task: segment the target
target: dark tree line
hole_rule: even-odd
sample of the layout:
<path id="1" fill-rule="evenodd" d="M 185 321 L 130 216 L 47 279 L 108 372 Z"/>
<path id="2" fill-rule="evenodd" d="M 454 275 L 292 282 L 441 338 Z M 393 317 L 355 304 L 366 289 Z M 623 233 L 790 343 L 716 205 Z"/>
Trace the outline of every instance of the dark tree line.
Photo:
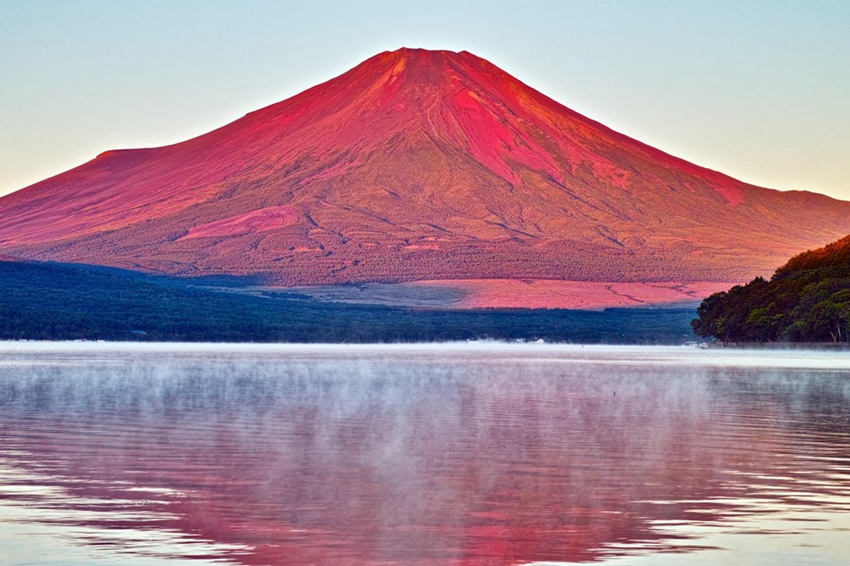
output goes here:
<path id="1" fill-rule="evenodd" d="M 845 343 L 850 342 L 850 235 L 822 248 L 805 252 L 794 257 L 776 271 L 769 281 L 759 277 L 744 286 L 736 286 L 725 292 L 717 293 L 704 300 L 697 310 L 698 318 L 691 322 L 695 333 L 703 337 L 714 337 L 725 342 L 818 342 Z"/>
<path id="2" fill-rule="evenodd" d="M 136 272 L 100 267 L 49 263 L 0 261 L 0 339 L 92 340 L 310 342 L 399 342 L 477 339 L 542 339 L 553 342 L 597 343 L 653 343 L 674 344 L 693 338 L 689 324 L 694 309 L 610 309 L 603 311 L 492 309 L 457 311 L 399 308 L 320 302 L 288 293 L 271 293 L 265 297 L 198 287 L 199 283 L 220 287 L 251 283 L 237 278 L 207 278 L 196 280 L 147 276 Z"/>

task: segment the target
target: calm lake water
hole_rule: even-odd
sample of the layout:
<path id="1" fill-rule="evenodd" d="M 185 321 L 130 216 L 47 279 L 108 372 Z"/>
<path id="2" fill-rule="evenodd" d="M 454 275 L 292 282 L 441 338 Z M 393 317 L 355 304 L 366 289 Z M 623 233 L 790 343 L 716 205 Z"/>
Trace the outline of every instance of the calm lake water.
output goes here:
<path id="1" fill-rule="evenodd" d="M 412 346 L 259 346 L 0 343 L 0 565 L 144 564 L 345 565 L 471 565 L 600 563 L 606 565 L 845 565 L 850 563 L 850 353 L 831 352 L 698 350 L 689 348 L 597 347 L 480 344 Z"/>

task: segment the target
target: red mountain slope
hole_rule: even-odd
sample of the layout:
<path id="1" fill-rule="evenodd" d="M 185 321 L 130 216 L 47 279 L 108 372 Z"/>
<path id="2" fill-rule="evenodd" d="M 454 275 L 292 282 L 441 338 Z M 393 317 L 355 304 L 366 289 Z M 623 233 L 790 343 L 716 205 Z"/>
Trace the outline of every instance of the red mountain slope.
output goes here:
<path id="1" fill-rule="evenodd" d="M 27 258 L 102 264 L 182 275 L 262 273 L 271 284 L 316 285 L 376 281 L 535 279 L 619 282 L 640 281 L 739 281 L 772 271 L 789 256 L 850 232 L 850 204 L 812 193 L 776 191 L 755 187 L 678 159 L 611 130 L 568 109 L 470 53 L 403 49 L 379 54 L 337 78 L 194 139 L 166 147 L 108 152 L 85 164 L 0 199 L 0 253 Z"/>

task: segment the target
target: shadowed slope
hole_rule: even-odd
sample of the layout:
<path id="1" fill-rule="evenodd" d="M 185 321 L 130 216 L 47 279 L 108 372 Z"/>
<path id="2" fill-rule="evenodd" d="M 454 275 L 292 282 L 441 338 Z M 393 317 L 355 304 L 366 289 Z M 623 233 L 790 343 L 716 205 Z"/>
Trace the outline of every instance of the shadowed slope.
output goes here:
<path id="1" fill-rule="evenodd" d="M 107 152 L 77 168 L 0 199 L 0 251 L 12 256 L 101 264 L 175 274 L 264 274 L 270 283 L 294 285 L 447 279 L 550 279 L 596 281 L 738 281 L 773 269 L 783 258 L 850 231 L 850 204 L 812 193 L 775 191 L 754 187 L 671 156 L 615 132 L 568 109 L 470 53 L 403 49 L 379 54 L 337 78 L 194 139 L 161 148 Z"/>

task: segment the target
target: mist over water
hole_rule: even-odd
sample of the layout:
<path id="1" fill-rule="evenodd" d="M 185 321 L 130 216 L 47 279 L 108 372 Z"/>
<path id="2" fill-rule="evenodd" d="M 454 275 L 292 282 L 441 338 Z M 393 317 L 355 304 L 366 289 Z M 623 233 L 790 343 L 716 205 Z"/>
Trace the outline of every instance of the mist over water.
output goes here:
<path id="1" fill-rule="evenodd" d="M 503 564 L 600 562 L 614 564 L 846 564 L 850 550 L 850 355 L 833 352 L 724 352 L 677 348 L 572 347 L 486 344 L 431 346 L 273 346 L 30 344 L 0 345 L 0 564 L 88 564 L 99 557 L 116 564 L 206 563 L 259 564 Z"/>

